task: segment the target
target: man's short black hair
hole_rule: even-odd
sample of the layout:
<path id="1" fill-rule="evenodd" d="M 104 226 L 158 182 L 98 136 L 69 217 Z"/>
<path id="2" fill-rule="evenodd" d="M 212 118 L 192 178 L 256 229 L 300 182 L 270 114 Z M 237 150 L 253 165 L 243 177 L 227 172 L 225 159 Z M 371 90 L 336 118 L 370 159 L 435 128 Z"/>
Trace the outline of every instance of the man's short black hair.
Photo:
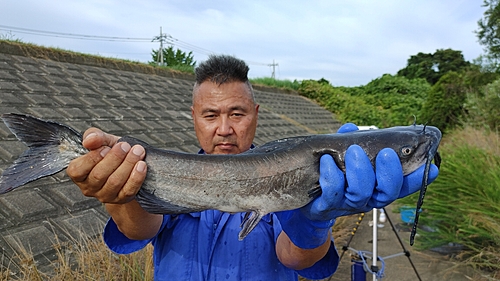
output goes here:
<path id="1" fill-rule="evenodd" d="M 247 83 L 248 81 L 248 76 L 249 67 L 244 61 L 228 55 L 210 55 L 208 59 L 200 64 L 195 70 L 196 82 L 198 85 L 208 80 L 209 81 L 219 84 L 219 85 L 228 82 L 232 82 L 237 81 Z"/>

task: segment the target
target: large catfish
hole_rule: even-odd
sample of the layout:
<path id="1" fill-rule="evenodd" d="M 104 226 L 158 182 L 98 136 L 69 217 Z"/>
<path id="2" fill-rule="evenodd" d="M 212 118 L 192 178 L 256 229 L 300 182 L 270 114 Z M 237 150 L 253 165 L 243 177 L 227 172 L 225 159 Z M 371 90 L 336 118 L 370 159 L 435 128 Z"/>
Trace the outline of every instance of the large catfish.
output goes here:
<path id="1" fill-rule="evenodd" d="M 200 155 L 157 149 L 133 137 L 123 137 L 118 141 L 144 145 L 146 151 L 147 175 L 142 187 L 136 196 L 136 200 L 148 212 L 160 214 L 174 214 L 195 212 L 211 209 L 215 209 L 226 212 L 246 212 L 250 214 L 244 222 L 239 236 L 240 240 L 250 233 L 264 215 L 268 213 L 299 208 L 307 204 L 322 193 L 319 184 L 319 158 L 325 154 L 330 154 L 340 168 L 345 172 L 345 152 L 350 145 L 357 144 L 363 148 L 373 164 L 379 151 L 384 148 L 391 148 L 398 154 L 405 176 L 422 165 L 426 165 L 417 211 L 421 207 L 427 185 L 430 163 L 435 156 L 437 166 L 439 158 L 437 150 L 441 137 L 441 132 L 433 126 L 412 125 L 377 130 L 359 131 L 342 134 L 329 134 L 294 137 L 272 141 L 241 154 L 233 155 Z M 70 161 L 88 152 L 82 145 L 82 135 L 71 127 L 56 122 L 42 120 L 31 116 L 10 113 L 2 115 L 3 121 L 16 137 L 27 145 L 28 149 L 8 168 L 4 171 L 0 180 L 0 193 L 5 193 L 34 180 L 54 174 L 66 168 Z M 417 216 L 412 234 L 412 240 L 416 230 Z"/>

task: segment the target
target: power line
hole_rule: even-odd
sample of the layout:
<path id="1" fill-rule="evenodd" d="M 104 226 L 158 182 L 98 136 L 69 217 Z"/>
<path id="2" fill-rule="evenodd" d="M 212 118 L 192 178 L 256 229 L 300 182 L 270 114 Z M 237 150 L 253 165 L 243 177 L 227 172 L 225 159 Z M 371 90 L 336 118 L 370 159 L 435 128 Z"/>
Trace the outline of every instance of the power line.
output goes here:
<path id="1" fill-rule="evenodd" d="M 173 45 L 177 45 L 177 46 L 192 50 L 194 52 L 202 53 L 203 54 L 207 55 L 216 54 L 216 52 L 200 47 L 196 46 L 186 42 L 184 42 L 175 38 L 171 37 L 172 41 L 173 42 L 169 42 Z"/>
<path id="2" fill-rule="evenodd" d="M 127 37 L 105 36 L 92 35 L 80 34 L 57 32 L 40 30 L 17 27 L 2 25 L 0 25 L 0 30 L 10 31 L 14 31 L 18 33 L 42 36 L 75 39 L 85 40 L 106 41 L 129 42 L 144 42 L 159 41 L 159 36 L 158 36 L 151 38 L 135 38 Z M 160 36 L 165 36 L 160 43 L 167 43 L 188 49 L 203 54 L 208 55 L 216 53 L 210 50 L 196 46 L 192 44 L 174 38 L 170 35 L 163 33 L 162 32 Z"/>
<path id="3" fill-rule="evenodd" d="M 19 33 L 41 36 L 62 38 L 83 40 L 100 41 L 129 42 L 149 42 L 160 41 L 160 49 L 162 49 L 164 43 L 166 43 L 198 53 L 206 55 L 218 54 L 216 52 L 182 41 L 162 32 L 160 27 L 160 36 L 156 36 L 152 38 L 116 37 L 118 36 L 105 36 L 82 34 L 58 32 L 32 29 L 2 25 L 0 25 L 0 30 L 11 32 L 13 31 Z M 248 64 L 266 66 L 272 66 L 276 63 L 271 64 L 248 61 L 246 61 Z"/>
<path id="4" fill-rule="evenodd" d="M 201 53 L 207 55 L 216 54 L 213 51 L 193 45 L 189 43 L 181 41 L 175 38 L 168 34 L 162 32 L 162 27 L 160 27 L 160 34 L 159 36 L 155 36 L 152 41 L 154 42 L 155 41 L 160 42 L 160 45 L 158 53 L 159 54 L 158 59 L 158 63 L 161 63 L 163 60 L 163 47 L 165 43 L 167 43 L 173 46 L 183 47 L 181 48 L 187 49 L 193 52 Z"/>
<path id="5" fill-rule="evenodd" d="M 106 36 L 88 35 L 82 34 L 66 33 L 47 31 L 31 29 L 15 27 L 10 26 L 0 25 L 0 30 L 10 31 L 14 31 L 20 33 L 34 35 L 65 38 L 85 40 L 111 41 L 130 42 L 150 42 L 152 38 L 140 38 L 122 37 Z"/>

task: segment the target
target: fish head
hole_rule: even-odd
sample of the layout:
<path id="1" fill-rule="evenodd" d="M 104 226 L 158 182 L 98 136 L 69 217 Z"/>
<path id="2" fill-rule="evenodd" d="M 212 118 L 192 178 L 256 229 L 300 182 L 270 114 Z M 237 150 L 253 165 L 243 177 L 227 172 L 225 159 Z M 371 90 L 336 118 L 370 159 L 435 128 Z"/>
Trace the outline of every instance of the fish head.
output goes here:
<path id="1" fill-rule="evenodd" d="M 411 125 L 413 126 L 401 127 L 396 127 L 399 133 L 393 136 L 395 139 L 393 148 L 399 156 L 403 170 L 404 175 L 409 174 L 433 159 L 437 153 L 437 151 L 442 135 L 440 130 L 436 127 L 423 125 Z"/>

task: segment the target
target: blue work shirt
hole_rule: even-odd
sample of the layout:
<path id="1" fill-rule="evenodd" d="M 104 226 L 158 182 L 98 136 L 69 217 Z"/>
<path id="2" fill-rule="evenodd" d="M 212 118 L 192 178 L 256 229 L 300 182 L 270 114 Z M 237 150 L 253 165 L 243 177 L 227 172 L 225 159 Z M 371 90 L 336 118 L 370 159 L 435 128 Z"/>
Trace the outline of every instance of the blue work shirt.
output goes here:
<path id="1" fill-rule="evenodd" d="M 151 242 L 154 248 L 153 258 L 154 266 L 154 279 L 158 281 L 163 280 L 189 281 L 194 280 L 205 280 L 209 281 L 222 280 L 228 281 L 251 280 L 298 280 L 298 274 L 309 279 L 323 279 L 333 274 L 338 267 L 339 257 L 332 240 L 328 254 L 310 268 L 298 271 L 287 268 L 278 259 L 275 248 L 277 239 L 282 230 L 280 223 L 274 214 L 265 215 L 255 228 L 241 242 L 237 239 L 246 213 L 229 214 L 216 210 L 207 210 L 202 212 L 174 215 L 164 215 L 161 227 L 156 236 L 147 240 L 132 240 L 123 235 L 118 229 L 114 221 L 110 219 L 105 227 L 103 236 L 106 244 L 113 252 L 120 254 L 127 254 L 140 250 Z M 204 150 L 200 150 L 198 154 L 204 154 Z"/>
<path id="2" fill-rule="evenodd" d="M 154 247 L 154 276 L 155 280 L 262 280 L 298 280 L 298 274 L 309 279 L 323 279 L 334 273 L 338 265 L 339 257 L 332 241 L 328 254 L 310 268 L 298 271 L 290 269 L 281 264 L 276 255 L 275 247 L 277 238 L 281 231 L 281 225 L 274 214 L 269 214 L 264 217 L 253 231 L 242 241 L 238 241 L 238 234 L 241 229 L 240 225 L 246 213 L 228 214 L 213 209 L 201 212 L 176 215 L 164 215 L 163 222 L 158 234 L 154 238 L 147 240 L 130 240 L 121 233 L 112 219 L 108 221 L 103 234 L 106 245 L 113 251 L 119 254 L 128 254 L 141 249 L 151 242 Z"/>

